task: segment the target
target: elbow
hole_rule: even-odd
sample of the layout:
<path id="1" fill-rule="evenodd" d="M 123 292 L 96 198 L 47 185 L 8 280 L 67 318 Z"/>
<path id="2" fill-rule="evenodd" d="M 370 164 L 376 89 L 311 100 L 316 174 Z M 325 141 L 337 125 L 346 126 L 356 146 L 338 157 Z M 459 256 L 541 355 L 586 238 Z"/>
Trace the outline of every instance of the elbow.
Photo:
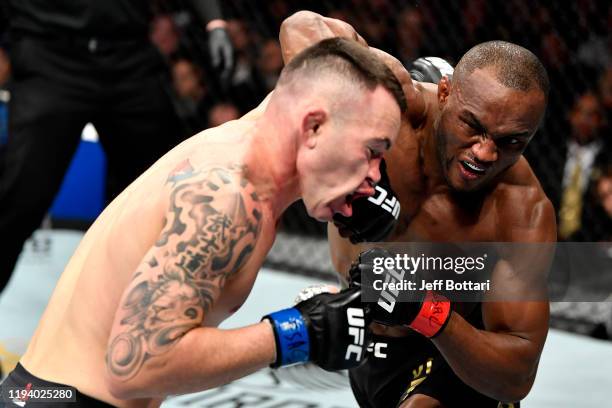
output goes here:
<path id="1" fill-rule="evenodd" d="M 123 381 L 118 380 L 107 374 L 105 380 L 106 387 L 109 393 L 115 398 L 122 400 L 127 400 L 135 398 L 133 387 L 130 387 L 128 383 Z"/>
<path id="2" fill-rule="evenodd" d="M 291 34 L 291 32 L 295 31 L 299 27 L 305 24 L 308 19 L 312 18 L 307 11 L 298 11 L 285 19 L 281 24 L 279 34 L 279 39 L 282 45 Z"/>
<path id="3" fill-rule="evenodd" d="M 500 402 L 507 403 L 515 403 L 520 401 L 524 399 L 529 393 L 532 387 L 533 383 L 529 384 L 516 385 L 510 389 L 507 389 L 502 392 L 496 397 Z"/>
<path id="4" fill-rule="evenodd" d="M 317 20 L 317 19 L 322 17 L 316 13 L 310 11 L 304 10 L 300 10 L 285 19 L 281 25 L 281 33 L 284 31 L 290 30 L 295 27 L 310 23 Z"/>
<path id="5" fill-rule="evenodd" d="M 310 35 L 304 33 L 313 31 L 313 28 L 322 21 L 322 17 L 315 13 L 307 11 L 298 11 L 284 20 L 281 25 L 279 35 L 279 41 L 281 45 L 283 60 L 286 65 L 297 53 L 311 44 L 311 40 Z"/>
<path id="6" fill-rule="evenodd" d="M 526 378 L 516 382 L 516 379 L 502 389 L 498 390 L 495 396 L 494 394 L 492 397 L 504 403 L 515 403 L 524 399 L 530 392 L 534 382 L 536 376 L 531 376 L 528 378 Z"/>
<path id="7" fill-rule="evenodd" d="M 142 376 L 137 374 L 137 375 L 127 378 L 122 377 L 113 373 L 109 367 L 107 367 L 104 380 L 106 388 L 113 397 L 122 400 L 129 400 L 139 398 L 148 398 L 155 397 L 159 392 L 156 393 L 153 389 L 144 382 Z"/>
<path id="8" fill-rule="evenodd" d="M 158 397 L 158 392 L 154 394 L 153 390 L 140 384 L 136 381 L 130 380 L 125 381 L 106 377 L 106 388 L 113 397 L 122 400 L 127 400 Z"/>

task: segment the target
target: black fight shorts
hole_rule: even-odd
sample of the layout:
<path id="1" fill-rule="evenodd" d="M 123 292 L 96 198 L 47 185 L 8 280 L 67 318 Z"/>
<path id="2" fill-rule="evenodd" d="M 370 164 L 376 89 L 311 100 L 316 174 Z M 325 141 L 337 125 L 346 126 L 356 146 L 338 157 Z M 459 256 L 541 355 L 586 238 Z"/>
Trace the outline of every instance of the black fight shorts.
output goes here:
<path id="1" fill-rule="evenodd" d="M 498 408 L 519 408 L 519 403 L 505 404 L 479 393 L 457 377 L 432 342 L 424 337 L 417 334 L 405 337 L 395 338 L 374 335 L 367 356 L 359 367 L 349 370 L 349 376 L 352 390 L 361 408 L 393 408 L 399 406 L 412 395 L 421 394 L 434 398 L 447 408 L 459 407 Z"/>
<path id="2" fill-rule="evenodd" d="M 15 368 L 0 385 L 1 396 L 0 397 L 0 407 L 13 408 L 21 408 L 25 407 L 42 408 L 50 407 L 57 408 L 113 408 L 113 406 L 93 398 L 81 393 L 73 387 L 69 387 L 73 390 L 73 402 L 68 402 L 66 397 L 66 402 L 46 402 L 41 399 L 35 401 L 30 401 L 27 395 L 22 397 L 21 390 L 31 390 L 30 396 L 48 398 L 56 396 L 54 392 L 40 392 L 43 390 L 53 390 L 59 387 L 64 388 L 68 388 L 69 386 L 40 379 L 27 371 L 20 363 Z"/>

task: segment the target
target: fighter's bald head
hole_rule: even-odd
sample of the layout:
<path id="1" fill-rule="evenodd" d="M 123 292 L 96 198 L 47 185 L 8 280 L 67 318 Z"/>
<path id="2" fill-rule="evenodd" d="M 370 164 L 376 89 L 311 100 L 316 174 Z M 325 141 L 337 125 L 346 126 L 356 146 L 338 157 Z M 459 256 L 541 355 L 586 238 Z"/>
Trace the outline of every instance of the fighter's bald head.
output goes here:
<path id="1" fill-rule="evenodd" d="M 547 98 L 549 89 L 549 80 L 546 70 L 538 58 L 529 50 L 516 44 L 503 41 L 489 41 L 477 45 L 472 48 L 461 58 L 454 71 L 453 82 L 460 84 L 470 76 L 476 69 L 493 68 L 497 79 L 501 84 L 509 88 L 527 92 L 537 87 Z"/>

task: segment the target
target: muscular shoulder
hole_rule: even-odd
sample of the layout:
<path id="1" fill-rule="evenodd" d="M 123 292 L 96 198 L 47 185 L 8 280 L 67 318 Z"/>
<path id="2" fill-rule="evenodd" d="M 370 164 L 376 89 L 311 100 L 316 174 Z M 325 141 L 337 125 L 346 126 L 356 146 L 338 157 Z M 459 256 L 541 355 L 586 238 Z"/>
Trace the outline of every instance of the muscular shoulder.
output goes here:
<path id="1" fill-rule="evenodd" d="M 552 204 L 544 192 L 537 178 L 525 158 L 521 157 L 519 161 L 505 173 L 503 178 L 496 187 L 494 192 L 496 208 L 500 225 L 498 239 L 504 241 L 525 241 L 548 242 L 556 240 L 556 230 L 555 213 Z"/>
<path id="2" fill-rule="evenodd" d="M 222 270 L 231 274 L 241 267 L 254 247 L 261 229 L 262 213 L 262 205 L 252 183 L 249 179 L 248 169 L 241 165 L 209 165 L 195 170 L 187 159 L 170 173 L 167 180 L 168 192 L 168 204 L 164 220 L 164 227 L 160 238 L 156 245 L 174 247 L 172 240 L 178 245 L 193 248 L 193 253 L 210 254 L 213 258 L 208 260 L 212 270 Z M 200 257 L 204 265 L 206 257 Z"/>

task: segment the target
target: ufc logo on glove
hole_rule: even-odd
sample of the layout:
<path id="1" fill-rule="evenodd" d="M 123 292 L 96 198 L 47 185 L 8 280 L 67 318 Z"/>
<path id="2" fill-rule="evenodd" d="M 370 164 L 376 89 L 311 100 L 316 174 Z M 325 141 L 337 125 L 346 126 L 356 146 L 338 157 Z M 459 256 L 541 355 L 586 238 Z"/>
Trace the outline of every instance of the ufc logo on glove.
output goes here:
<path id="1" fill-rule="evenodd" d="M 349 327 L 348 330 L 348 334 L 353 337 L 353 344 L 348 345 L 345 356 L 345 360 L 351 360 L 351 354 L 355 354 L 355 360 L 360 362 L 364 341 L 365 329 L 364 310 L 361 308 L 348 308 L 346 312 Z"/>
<path id="2" fill-rule="evenodd" d="M 371 196 L 367 200 L 374 204 L 379 206 L 390 213 L 397 220 L 399 216 L 400 210 L 400 204 L 396 197 L 392 195 L 387 199 L 388 194 L 387 190 L 379 186 L 376 186 L 377 196 Z"/>

